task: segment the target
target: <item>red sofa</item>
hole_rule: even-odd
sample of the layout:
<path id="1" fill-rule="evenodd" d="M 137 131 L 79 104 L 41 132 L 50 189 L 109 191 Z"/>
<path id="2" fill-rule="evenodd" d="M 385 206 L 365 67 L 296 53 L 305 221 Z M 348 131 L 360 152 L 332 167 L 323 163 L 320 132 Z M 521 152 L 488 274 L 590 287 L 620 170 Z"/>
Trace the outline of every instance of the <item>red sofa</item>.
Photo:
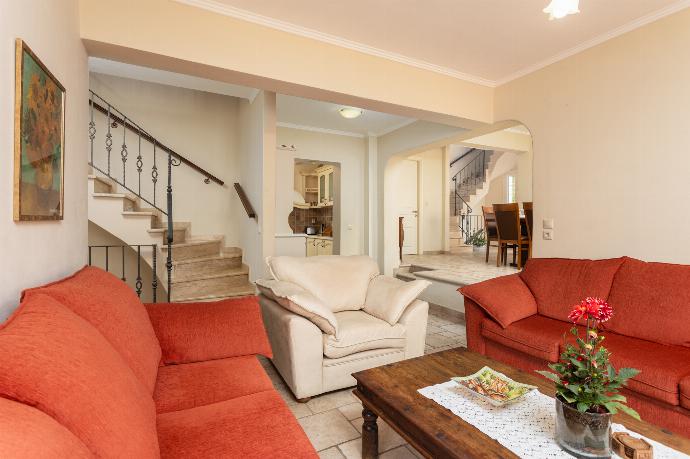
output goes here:
<path id="1" fill-rule="evenodd" d="M 65 280 L 23 292 L 21 304 L 0 329 L 0 458 L 46 457 L 55 458 L 207 458 L 211 457 L 246 458 L 317 458 L 316 452 L 256 358 L 257 354 L 272 356 L 255 297 L 209 303 L 185 304 L 142 304 L 132 290 L 116 277 L 101 270 L 87 267 Z"/>
<path id="2" fill-rule="evenodd" d="M 463 287 L 459 291 L 464 295 L 468 347 L 472 350 L 524 370 L 545 369 L 548 363 L 557 361 L 564 346 L 564 335 L 570 328 L 567 316 L 572 307 L 585 297 L 596 296 L 606 299 L 614 309 L 614 317 L 606 323 L 604 345 L 611 353 L 612 364 L 617 367 L 633 367 L 641 370 L 624 391 L 631 406 L 638 411 L 643 419 L 690 438 L 690 266 L 645 262 L 627 257 L 605 260 L 531 259 L 522 272 Z"/>

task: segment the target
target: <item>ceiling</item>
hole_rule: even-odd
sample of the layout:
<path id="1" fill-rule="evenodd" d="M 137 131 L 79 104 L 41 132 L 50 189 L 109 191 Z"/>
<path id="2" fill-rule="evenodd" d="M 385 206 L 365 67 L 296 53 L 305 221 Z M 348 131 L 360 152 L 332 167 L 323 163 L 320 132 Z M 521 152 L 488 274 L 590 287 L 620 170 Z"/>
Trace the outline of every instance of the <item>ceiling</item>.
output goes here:
<path id="1" fill-rule="evenodd" d="M 341 105 L 297 97 L 277 94 L 277 120 L 279 126 L 288 127 L 360 137 L 371 135 L 383 135 L 413 122 L 413 119 L 363 109 L 363 114 L 355 119 L 345 119 L 339 113 Z M 171 72 L 98 58 L 89 57 L 89 68 L 92 72 L 195 90 L 252 100 L 259 93 L 257 89 Z"/>
<path id="2" fill-rule="evenodd" d="M 307 127 L 317 130 L 330 131 L 337 134 L 363 136 L 370 135 L 382 135 L 411 123 L 416 120 L 393 115 L 365 110 L 361 116 L 355 119 L 345 119 L 338 112 L 343 106 L 326 102 L 278 94 L 277 99 L 277 118 L 279 126 L 303 128 Z"/>
<path id="3" fill-rule="evenodd" d="M 580 14 L 552 21 L 541 11 L 550 0 L 350 0 L 346 2 L 335 0 L 176 0 L 268 26 L 459 77 L 490 85 L 496 85 L 525 74 L 670 13 L 690 6 L 689 0 L 580 0 Z"/>

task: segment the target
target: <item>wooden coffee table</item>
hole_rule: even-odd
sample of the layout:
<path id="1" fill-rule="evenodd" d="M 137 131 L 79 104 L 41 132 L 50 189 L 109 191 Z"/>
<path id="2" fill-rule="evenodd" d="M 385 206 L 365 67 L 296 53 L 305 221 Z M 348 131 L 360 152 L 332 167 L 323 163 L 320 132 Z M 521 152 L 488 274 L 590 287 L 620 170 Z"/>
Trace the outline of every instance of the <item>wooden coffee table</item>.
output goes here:
<path id="1" fill-rule="evenodd" d="M 554 397 L 555 391 L 550 382 L 536 375 L 519 370 L 463 348 L 458 348 L 363 371 L 353 374 L 358 383 L 354 393 L 363 403 L 362 454 L 365 459 L 378 457 L 378 438 L 377 417 L 381 418 L 421 454 L 429 458 L 513 458 L 517 456 L 483 433 L 434 401 L 419 394 L 417 390 L 424 387 L 448 381 L 452 377 L 472 374 L 486 365 L 518 381 L 535 385 L 544 394 Z M 690 439 L 678 436 L 642 421 L 638 421 L 624 414 L 617 414 L 613 419 L 633 431 L 690 455 Z"/>

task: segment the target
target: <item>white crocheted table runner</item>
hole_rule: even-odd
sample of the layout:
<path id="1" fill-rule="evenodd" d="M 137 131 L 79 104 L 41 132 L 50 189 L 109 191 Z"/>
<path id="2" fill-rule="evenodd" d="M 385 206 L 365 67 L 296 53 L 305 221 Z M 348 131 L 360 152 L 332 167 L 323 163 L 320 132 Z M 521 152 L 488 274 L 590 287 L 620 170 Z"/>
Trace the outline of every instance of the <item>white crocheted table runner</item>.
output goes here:
<path id="1" fill-rule="evenodd" d="M 541 458 L 572 458 L 560 448 L 553 439 L 555 427 L 555 410 L 554 399 L 543 394 L 536 390 L 530 392 L 520 401 L 504 407 L 495 407 L 473 395 L 453 381 L 418 389 L 419 393 L 446 408 L 520 457 L 532 459 Z M 653 445 L 655 459 L 687 458 L 688 456 L 650 439 L 645 439 Z M 613 424 L 612 430 L 616 432 L 627 432 L 638 437 L 641 435 L 628 430 L 620 424 Z"/>

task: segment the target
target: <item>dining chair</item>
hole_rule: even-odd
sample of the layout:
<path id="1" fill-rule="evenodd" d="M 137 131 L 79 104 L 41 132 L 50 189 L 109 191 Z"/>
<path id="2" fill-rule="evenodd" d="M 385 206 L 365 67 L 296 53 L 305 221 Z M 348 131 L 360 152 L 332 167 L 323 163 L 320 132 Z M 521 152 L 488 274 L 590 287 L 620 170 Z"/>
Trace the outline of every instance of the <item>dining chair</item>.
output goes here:
<path id="1" fill-rule="evenodd" d="M 495 216 L 493 212 L 493 207 L 489 205 L 490 206 L 482 206 L 482 210 L 484 219 L 484 231 L 486 239 L 486 263 L 488 263 L 491 244 L 492 241 L 496 243 L 495 247 L 499 248 L 498 243 L 498 235 L 496 225 L 496 221 Z"/>
<path id="2" fill-rule="evenodd" d="M 529 242 L 528 258 L 532 258 L 533 233 L 533 202 L 523 202 L 523 208 L 525 216 L 525 221 L 527 230 L 527 234 Z"/>
<path id="3" fill-rule="evenodd" d="M 493 209 L 496 219 L 498 238 L 498 244 L 499 248 L 497 258 L 497 266 L 500 266 L 501 261 L 505 262 L 508 248 L 510 247 L 517 251 L 517 265 L 518 269 L 522 269 L 522 253 L 525 249 L 529 254 L 529 240 L 523 235 L 521 230 L 519 205 L 516 203 L 508 204 L 493 204 Z"/>

